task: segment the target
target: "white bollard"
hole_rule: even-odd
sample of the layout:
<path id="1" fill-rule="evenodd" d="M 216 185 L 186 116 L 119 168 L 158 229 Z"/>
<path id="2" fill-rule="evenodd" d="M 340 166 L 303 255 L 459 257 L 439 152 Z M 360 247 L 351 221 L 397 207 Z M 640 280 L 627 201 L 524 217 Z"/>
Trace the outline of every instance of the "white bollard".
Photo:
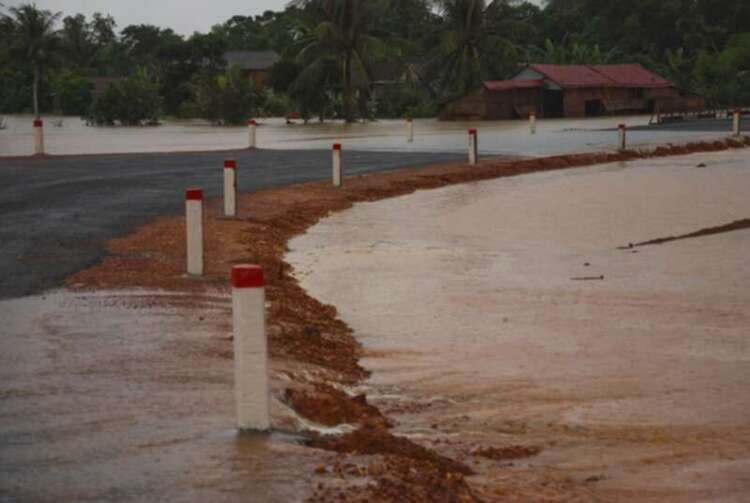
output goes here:
<path id="1" fill-rule="evenodd" d="M 414 126 L 413 121 L 411 117 L 406 118 L 407 126 L 407 142 L 412 143 L 414 140 Z"/>
<path id="2" fill-rule="evenodd" d="M 253 118 L 247 122 L 248 126 L 249 142 L 249 149 L 253 149 L 257 148 L 257 140 L 256 142 L 257 137 L 256 133 L 257 127 L 257 123 Z"/>
<path id="3" fill-rule="evenodd" d="M 186 224 L 187 246 L 187 271 L 188 275 L 201 276 L 203 273 L 203 193 L 202 189 L 188 189 L 186 192 Z"/>
<path id="4" fill-rule="evenodd" d="M 271 427 L 266 326 L 265 325 L 265 285 L 262 267 L 254 265 L 237 265 L 232 268 L 231 279 L 232 285 L 235 392 L 238 428 L 242 431 L 268 431 Z"/>
<path id="5" fill-rule="evenodd" d="M 530 129 L 530 134 L 535 135 L 536 133 L 536 117 L 535 113 L 531 113 L 529 117 Z"/>
<path id="6" fill-rule="evenodd" d="M 733 136 L 738 137 L 741 135 L 741 115 L 740 110 L 734 110 L 733 115 Z"/>
<path id="7" fill-rule="evenodd" d="M 342 187 L 342 148 L 341 144 L 333 144 L 332 157 L 332 182 L 335 187 Z"/>
<path id="8" fill-rule="evenodd" d="M 33 120 L 34 138 L 34 155 L 45 155 L 44 136 L 43 123 L 42 119 L 37 118 Z"/>
<path id="9" fill-rule="evenodd" d="M 621 123 L 618 127 L 619 140 L 618 141 L 618 150 L 622 152 L 626 150 L 627 145 L 626 134 L 626 125 Z"/>
<path id="10" fill-rule="evenodd" d="M 469 163 L 471 165 L 476 165 L 478 162 L 478 144 L 477 129 L 469 129 L 468 133 L 469 137 L 468 153 Z"/>
<path id="11" fill-rule="evenodd" d="M 230 217 L 236 217 L 237 213 L 237 176 L 236 169 L 237 165 L 235 160 L 224 160 L 224 208 L 225 216 Z"/>

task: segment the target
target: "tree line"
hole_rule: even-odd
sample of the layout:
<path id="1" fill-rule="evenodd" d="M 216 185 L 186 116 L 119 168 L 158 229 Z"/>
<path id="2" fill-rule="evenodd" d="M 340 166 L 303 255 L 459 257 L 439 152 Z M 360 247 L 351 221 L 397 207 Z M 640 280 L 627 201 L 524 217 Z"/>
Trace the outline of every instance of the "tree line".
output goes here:
<path id="1" fill-rule="evenodd" d="M 477 90 L 483 80 L 509 78 L 525 63 L 640 63 L 689 91 L 698 93 L 721 105 L 748 104 L 750 97 L 750 3 L 745 0 L 547 0 L 543 7 L 519 0 L 291 0 L 284 10 L 255 16 L 236 15 L 207 32 L 184 37 L 170 29 L 149 25 L 129 25 L 118 31 L 116 20 L 104 14 L 65 16 L 26 4 L 4 10 L 0 19 L 0 113 L 49 112 L 87 116 L 92 123 L 133 125 L 159 121 L 160 116 L 201 117 L 220 123 L 239 123 L 246 117 L 297 112 L 304 118 L 342 118 L 348 121 L 378 117 L 434 116 L 443 101 Z M 254 85 L 235 68 L 228 68 L 223 55 L 230 50 L 275 50 L 282 59 L 271 68 L 267 86 Z M 91 77 L 114 77 L 105 91 L 94 97 Z"/>

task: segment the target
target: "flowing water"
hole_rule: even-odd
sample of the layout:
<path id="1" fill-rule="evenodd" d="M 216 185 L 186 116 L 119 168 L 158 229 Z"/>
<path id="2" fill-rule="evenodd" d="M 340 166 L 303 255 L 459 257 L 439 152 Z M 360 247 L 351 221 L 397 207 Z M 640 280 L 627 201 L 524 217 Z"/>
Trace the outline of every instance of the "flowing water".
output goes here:
<path id="1" fill-rule="evenodd" d="M 121 501 L 191 501 L 232 502 L 303 501 L 310 491 L 312 472 L 325 454 L 300 446 L 299 439 L 290 434 L 238 435 L 235 429 L 230 330 L 230 300 L 226 294 L 199 296 L 153 292 L 101 292 L 86 294 L 58 291 L 42 296 L 0 301 L 0 502 Z M 274 417 L 291 416 L 274 400 Z"/>
<path id="2" fill-rule="evenodd" d="M 542 447 L 542 454 L 524 461 L 484 466 L 474 483 L 551 489 L 550 481 L 581 484 L 608 501 L 745 501 L 750 489 L 750 395 L 746 390 L 750 371 L 750 261 L 750 230 L 746 230 L 649 247 L 617 249 L 623 245 L 695 231 L 750 217 L 750 167 L 744 150 L 631 162 L 529 175 L 437 189 L 373 203 L 357 204 L 353 209 L 331 216 L 291 243 L 289 257 L 303 286 L 317 299 L 335 306 L 371 355 L 362 362 L 373 374 L 369 389 L 383 410 L 396 410 L 397 431 L 434 446 L 449 438 L 466 446 L 523 444 Z M 399 408 L 398 401 L 424 405 L 413 410 Z M 531 501 L 548 493 L 527 493 Z"/>
<path id="3" fill-rule="evenodd" d="M 258 146 L 262 148 L 285 149 L 311 149 L 330 148 L 333 142 L 342 142 L 345 149 L 429 152 L 465 152 L 467 148 L 467 128 L 479 128 L 480 153 L 498 155 L 544 155 L 615 148 L 617 141 L 616 124 L 624 123 L 631 127 L 648 124 L 649 116 L 588 119 L 554 119 L 537 121 L 537 135 L 531 135 L 527 121 L 463 122 L 442 122 L 432 119 L 415 120 L 415 141 L 407 144 L 405 122 L 398 120 L 385 120 L 363 124 L 346 124 L 335 122 L 288 125 L 281 119 L 263 119 L 258 127 Z M 147 152 L 199 151 L 245 148 L 248 143 L 248 132 L 246 127 L 223 128 L 211 126 L 202 121 L 182 121 L 166 120 L 161 126 L 138 128 L 116 127 L 87 127 L 79 117 L 64 117 L 61 128 L 54 125 L 57 118 L 45 118 L 45 139 L 47 152 L 51 154 L 97 154 Z M 0 156 L 29 156 L 33 148 L 32 116 L 7 116 L 8 129 L 0 130 Z M 630 144 L 634 146 L 668 142 L 686 142 L 691 140 L 726 137 L 732 128 L 728 120 L 725 131 L 714 132 L 655 130 L 629 132 Z"/>

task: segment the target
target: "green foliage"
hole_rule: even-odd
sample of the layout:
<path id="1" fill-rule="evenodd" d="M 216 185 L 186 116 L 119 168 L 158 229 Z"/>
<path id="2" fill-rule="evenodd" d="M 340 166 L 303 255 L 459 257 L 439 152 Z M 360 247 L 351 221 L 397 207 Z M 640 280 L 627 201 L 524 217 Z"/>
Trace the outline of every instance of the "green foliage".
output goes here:
<path id="1" fill-rule="evenodd" d="M 379 96 L 375 103 L 375 116 L 383 118 L 401 118 L 406 117 L 421 118 L 434 117 L 437 113 L 437 106 L 435 102 L 427 92 L 414 85 L 406 84 L 407 85 L 390 86 L 384 89 L 382 95 Z"/>
<path id="2" fill-rule="evenodd" d="M 302 69 L 288 90 L 288 94 L 295 102 L 302 117 L 306 122 L 314 116 L 318 116 L 321 121 L 338 115 L 337 110 L 340 111 L 340 104 L 337 99 L 336 91 L 339 87 L 340 79 L 340 72 L 339 63 L 335 57 L 319 57 Z"/>
<path id="3" fill-rule="evenodd" d="M 65 70 L 55 75 L 52 81 L 52 88 L 56 97 L 56 101 L 59 105 L 61 112 L 66 115 L 77 115 L 81 116 L 85 115 L 91 105 L 92 97 L 92 84 L 83 76 L 71 70 Z"/>
<path id="4" fill-rule="evenodd" d="M 378 59 L 382 59 L 390 52 L 388 45 L 373 34 L 372 24 L 374 20 L 372 6 L 365 0 L 308 0 L 299 3 L 318 12 L 322 16 L 322 20 L 310 29 L 300 31 L 303 35 L 298 42 L 300 49 L 297 55 L 298 63 L 303 64 L 314 73 L 320 73 L 322 66 L 329 65 L 332 60 L 338 65 L 341 78 L 340 82 L 345 121 L 352 123 L 355 119 L 355 100 L 358 99 L 360 104 L 360 115 L 364 115 L 372 77 L 372 66 Z M 295 86 L 299 90 L 300 84 Z"/>
<path id="5" fill-rule="evenodd" d="M 150 80 L 147 72 L 144 70 L 131 77 L 109 85 L 103 93 L 96 99 L 87 117 L 89 123 L 97 125 L 112 125 L 119 124 L 125 126 L 136 126 L 157 124 L 161 107 L 161 98 L 158 91 L 158 86 Z"/>
<path id="6" fill-rule="evenodd" d="M 198 76 L 192 86 L 194 101 L 200 114 L 200 117 L 222 125 L 241 125 L 250 117 L 257 115 L 262 96 L 249 79 L 243 75 L 239 68 L 233 67 L 223 74 L 216 76 L 204 73 Z"/>
<path id="7" fill-rule="evenodd" d="M 732 106 L 750 104 L 750 32 L 736 35 L 730 40 L 726 49 L 717 55 L 707 51 L 702 51 L 699 55 L 695 66 L 694 77 L 697 87 L 702 93 L 720 103 Z"/>
<path id="8" fill-rule="evenodd" d="M 341 117 L 351 120 L 377 115 L 398 117 L 407 113 L 417 116 L 432 113 L 436 104 L 448 97 L 476 91 L 483 80 L 509 78 L 525 63 L 640 63 L 670 79 L 682 89 L 699 92 L 721 104 L 748 104 L 747 34 L 750 26 L 750 0 L 545 0 L 542 8 L 524 0 L 291 0 L 283 10 L 254 16 L 234 16 L 206 33 L 183 37 L 170 29 L 149 25 L 130 25 L 117 33 L 115 20 L 108 16 L 67 13 L 65 17 L 27 3 L 6 9 L 0 0 L 0 109 L 3 113 L 60 108 L 65 112 L 81 112 L 88 95 L 82 79 L 97 76 L 126 77 L 145 67 L 161 99 L 160 108 L 167 114 L 206 117 L 218 123 L 236 123 L 251 115 L 298 111 L 307 119 Z M 269 82 L 272 92 L 250 89 L 227 72 L 223 54 L 228 50 L 274 49 L 283 59 L 271 71 Z M 122 88 L 107 92 L 105 122 L 121 122 L 111 112 Z"/>
<path id="9" fill-rule="evenodd" d="M 442 22 L 437 26 L 428 72 L 430 79 L 436 82 L 439 95 L 461 95 L 477 89 L 483 80 L 501 78 L 506 76 L 516 69 L 523 53 L 521 39 L 528 36 L 534 31 L 526 18 L 511 15 L 512 8 L 505 2 L 474 0 L 441 0 L 434 2 L 439 6 Z"/>
<path id="10" fill-rule="evenodd" d="M 3 23 L 10 32 L 7 38 L 9 43 L 8 54 L 13 61 L 20 65 L 31 69 L 33 74 L 32 91 L 33 110 L 36 116 L 40 114 L 39 99 L 39 92 L 44 68 L 56 63 L 57 57 L 61 51 L 60 40 L 54 29 L 55 24 L 62 14 L 39 9 L 33 4 L 24 4 L 9 9 L 10 15 L 3 15 Z"/>
<path id="11" fill-rule="evenodd" d="M 294 110 L 294 102 L 285 94 L 278 94 L 271 92 L 267 92 L 263 99 L 261 113 L 258 115 L 273 117 L 282 117 Z"/>
<path id="12" fill-rule="evenodd" d="M 610 64 L 618 62 L 618 50 L 615 48 L 606 52 L 601 49 L 599 45 L 590 46 L 579 42 L 555 44 L 552 40 L 547 39 L 543 48 L 532 48 L 529 59 L 539 63 L 560 64 Z"/>

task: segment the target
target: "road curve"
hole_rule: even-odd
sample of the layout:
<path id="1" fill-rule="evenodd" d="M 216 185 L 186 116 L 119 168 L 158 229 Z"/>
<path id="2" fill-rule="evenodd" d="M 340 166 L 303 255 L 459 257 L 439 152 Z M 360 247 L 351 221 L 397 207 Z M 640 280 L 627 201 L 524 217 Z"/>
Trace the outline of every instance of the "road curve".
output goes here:
<path id="1" fill-rule="evenodd" d="M 331 151 L 240 150 L 228 152 L 78 156 L 31 159 L 0 159 L 0 298 L 21 297 L 60 285 L 67 276 L 97 262 L 103 256 L 105 243 L 112 238 L 127 234 L 154 216 L 182 212 L 184 188 L 194 186 L 203 187 L 208 198 L 219 196 L 222 184 L 222 161 L 227 158 L 237 159 L 239 167 L 239 191 L 248 192 L 279 186 L 324 179 L 330 177 Z M 454 154 L 344 151 L 345 176 L 462 159 Z"/>

